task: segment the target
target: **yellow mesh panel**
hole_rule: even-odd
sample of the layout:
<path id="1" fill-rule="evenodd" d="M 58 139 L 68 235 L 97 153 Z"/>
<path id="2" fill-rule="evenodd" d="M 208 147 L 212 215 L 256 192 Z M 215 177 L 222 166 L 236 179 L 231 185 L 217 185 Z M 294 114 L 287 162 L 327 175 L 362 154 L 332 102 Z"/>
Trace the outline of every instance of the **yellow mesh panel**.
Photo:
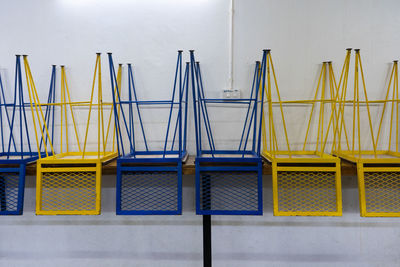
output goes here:
<path id="1" fill-rule="evenodd" d="M 312 172 L 302 171 L 279 171 L 277 175 L 277 187 L 278 201 L 277 206 L 278 212 L 274 215 L 335 215 L 330 213 L 338 212 L 337 201 L 337 195 L 338 193 L 336 187 L 336 176 L 335 172 L 311 171 Z"/>
<path id="2" fill-rule="evenodd" d="M 365 199 L 361 201 L 365 201 L 366 213 L 399 213 L 397 216 L 400 216 L 400 176 L 400 172 L 365 172 L 364 175 Z"/>
<path id="3" fill-rule="evenodd" d="M 96 172 L 43 172 L 41 178 L 40 197 L 41 204 L 40 211 L 66 211 L 75 212 L 80 215 L 80 211 L 96 211 L 96 187 L 101 185 L 96 180 Z"/>

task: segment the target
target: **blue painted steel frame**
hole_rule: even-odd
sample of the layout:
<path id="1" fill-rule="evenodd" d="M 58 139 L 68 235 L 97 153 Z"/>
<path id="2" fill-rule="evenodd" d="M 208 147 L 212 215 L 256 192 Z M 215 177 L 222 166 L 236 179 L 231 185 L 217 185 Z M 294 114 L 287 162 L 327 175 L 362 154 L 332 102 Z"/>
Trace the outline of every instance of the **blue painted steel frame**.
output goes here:
<path id="1" fill-rule="evenodd" d="M 119 156 L 117 159 L 117 172 L 116 215 L 180 215 L 182 212 L 182 163 L 187 156 L 186 144 L 187 136 L 188 90 L 187 91 L 189 63 L 186 63 L 185 73 L 182 80 L 182 51 L 179 49 L 176 67 L 172 96 L 171 100 L 159 100 L 141 101 L 137 99 L 136 91 L 133 76 L 132 65 L 128 63 L 128 80 L 129 88 L 128 92 L 129 100 L 122 100 L 120 95 L 112 57 L 112 53 L 108 53 L 109 60 L 112 94 L 113 92 L 113 109 L 117 139 L 117 144 Z M 177 172 L 177 210 L 125 210 L 121 209 L 122 183 L 122 176 L 124 172 Z M 169 105 L 170 108 L 166 134 L 163 150 L 151 150 L 148 146 L 140 110 L 140 105 Z M 134 127 L 133 114 L 134 110 L 133 105 L 135 105 L 141 131 L 146 150 L 137 150 L 135 144 L 136 137 Z M 173 109 L 178 105 L 178 112 L 170 150 L 167 149 L 170 130 L 173 121 L 172 116 Z M 122 132 L 126 133 L 129 139 L 128 145 L 123 143 Z M 128 115 L 126 115 L 121 105 L 128 105 Z M 175 100 L 176 88 L 178 87 L 178 100 Z M 118 107 L 120 107 L 120 116 L 118 116 Z M 126 152 L 126 146 L 129 146 L 129 152 Z M 178 149 L 174 148 L 177 142 Z M 176 157 L 167 157 L 172 155 L 176 155 Z"/>
<path id="2" fill-rule="evenodd" d="M 121 158 L 117 160 L 117 187 L 116 185 L 117 192 L 117 202 L 116 211 L 117 215 L 180 215 L 182 212 L 182 160 L 176 162 L 176 165 L 168 166 L 141 165 L 137 166 L 124 166 L 124 163 L 132 163 L 131 159 L 121 159 Z M 157 172 L 177 172 L 177 186 L 178 190 L 177 199 L 177 210 L 125 210 L 121 209 L 122 183 L 122 172 L 142 172 L 144 171 Z"/>
<path id="3" fill-rule="evenodd" d="M 6 135 L 2 126 L 0 131 L 2 150 L 0 153 L 0 173 L 15 173 L 18 177 L 17 209 L 13 211 L 2 210 L 7 208 L 0 205 L 0 215 L 22 215 L 23 213 L 24 192 L 26 171 L 26 166 L 31 163 L 35 162 L 39 157 L 39 153 L 32 150 L 29 133 L 25 108 L 30 107 L 29 103 L 24 101 L 21 64 L 21 56 L 16 54 L 15 81 L 13 103 L 7 103 L 4 91 L 2 80 L 0 75 L 0 87 L 1 91 L 0 102 L 0 122 L 3 127 L 3 112 L 7 120 L 9 131 L 8 144 L 6 145 L 4 141 L 5 135 Z M 51 103 L 54 102 L 55 92 L 55 66 L 53 66 L 48 99 L 47 103 Z M 18 152 L 14 135 L 15 117 L 16 113 L 19 113 L 20 131 L 19 130 L 20 143 L 20 147 Z M 54 106 L 46 106 L 45 118 L 48 123 L 52 115 L 52 137 L 53 139 L 54 125 Z M 5 187 L 0 190 L 0 194 L 4 199 L 6 196 Z M 24 151 L 24 136 L 28 144 L 28 151 Z M 12 109 L 11 120 L 8 110 L 9 108 Z M 46 152 L 40 152 L 40 154 L 44 156 Z M 44 144 L 47 144 L 46 139 Z M 23 130 L 25 127 L 25 134 Z M 13 151 L 11 151 L 13 146 Z M 40 149 L 42 144 L 41 142 Z"/>
<path id="4" fill-rule="evenodd" d="M 205 162 L 212 163 L 216 161 L 212 160 L 197 160 L 197 158 L 195 162 L 196 190 L 196 214 L 201 215 L 263 215 L 262 198 L 262 161 L 256 160 L 252 161 L 256 163 L 256 165 L 246 166 L 245 165 L 239 166 L 203 166 L 200 164 Z M 200 200 L 201 194 L 200 190 L 201 186 L 201 172 L 208 172 L 206 171 L 223 172 L 257 172 L 257 178 L 258 188 L 257 192 L 258 196 L 258 206 L 257 210 L 209 210 L 201 209 L 200 204 Z M 236 162 L 239 164 L 243 163 L 240 158 L 228 158 L 229 162 L 232 163 Z"/>
<path id="5" fill-rule="evenodd" d="M 25 163 L 21 163 L 17 165 L 18 167 L 12 168 L 14 167 L 0 167 L 0 173 L 17 173 L 19 177 L 18 180 L 18 190 L 17 205 L 17 209 L 14 211 L 12 211 L 2 210 L 7 208 L 5 207 L 3 208 L 1 204 L 0 209 L 0 215 L 22 215 L 23 211 L 24 193 L 25 181 L 26 165 Z"/>
<path id="6" fill-rule="evenodd" d="M 265 50 L 263 56 L 263 63 L 256 62 L 250 97 L 246 98 L 228 100 L 224 99 L 209 98 L 205 98 L 202 79 L 199 62 L 196 62 L 193 49 L 190 52 L 190 73 L 193 101 L 196 141 L 196 157 L 195 161 L 196 179 L 196 213 L 200 215 L 262 215 L 262 169 L 261 146 L 261 129 L 264 92 L 265 84 L 261 84 L 261 71 L 265 65 L 266 55 Z M 201 173 L 206 171 L 221 172 L 257 172 L 257 210 L 210 210 L 201 209 L 200 205 L 201 199 Z M 240 142 L 238 150 L 220 150 L 215 147 L 212 131 L 207 109 L 207 103 L 230 104 L 248 105 L 247 111 Z M 202 122 L 205 129 L 209 149 L 203 149 L 202 132 Z M 247 148 L 251 130 L 253 132 L 253 136 L 250 148 Z M 261 89 L 261 100 L 258 99 L 260 87 Z M 260 111 L 257 110 L 260 105 Z"/>

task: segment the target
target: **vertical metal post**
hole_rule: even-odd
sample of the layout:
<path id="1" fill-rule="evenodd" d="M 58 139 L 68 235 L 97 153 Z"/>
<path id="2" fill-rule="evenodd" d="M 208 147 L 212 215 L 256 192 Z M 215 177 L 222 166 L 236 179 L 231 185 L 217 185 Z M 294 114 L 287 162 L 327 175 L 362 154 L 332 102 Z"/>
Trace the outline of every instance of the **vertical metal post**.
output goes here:
<path id="1" fill-rule="evenodd" d="M 178 114 L 179 126 L 179 157 L 181 157 L 182 153 L 182 59 L 181 57 L 179 68 L 179 110 Z M 179 49 L 178 53 L 182 53 L 184 51 L 180 50 Z M 173 147 L 172 148 L 173 150 Z"/>
<path id="2" fill-rule="evenodd" d="M 195 77 L 195 69 L 194 54 L 193 56 L 194 50 L 190 50 L 190 64 L 192 88 L 193 105 L 193 109 L 195 124 L 196 147 L 196 155 L 199 156 L 200 154 L 200 147 L 201 139 L 200 141 L 201 136 L 200 131 L 198 126 L 199 124 L 197 120 L 198 120 L 196 97 Z"/>
<path id="3" fill-rule="evenodd" d="M 188 111 L 188 105 L 189 87 L 189 71 L 190 63 L 186 61 L 186 65 L 184 78 L 183 85 L 185 92 L 185 119 L 184 124 L 183 143 L 183 150 L 186 151 L 187 151 L 186 146 L 187 148 L 187 123 L 188 115 L 187 117 Z M 186 77 L 186 81 L 185 79 Z"/>
<path id="4" fill-rule="evenodd" d="M 190 67 L 191 81 L 193 101 L 193 108 L 195 123 L 196 145 L 196 155 L 200 157 L 202 149 L 201 142 L 201 130 L 200 113 L 202 110 L 200 104 L 201 97 L 200 92 L 200 86 L 198 83 L 198 76 L 199 76 L 194 55 L 194 50 L 190 50 Z M 211 215 L 203 215 L 203 267 L 211 267 L 212 265 L 211 221 Z M 199 196 L 199 185 L 201 181 L 204 184 L 210 184 L 208 183 L 204 183 L 204 179 L 210 179 L 210 176 L 201 176 L 199 169 L 200 169 L 200 165 L 197 159 L 195 163 L 196 167 L 196 198 L 201 197 L 204 199 L 206 199 L 210 197 L 210 188 L 203 190 L 202 191 L 203 196 Z M 196 210 L 201 209 L 205 210 L 210 209 L 210 202 L 204 203 L 204 201 L 201 208 L 199 205 L 199 201 L 196 201 Z M 210 143 L 210 148 L 213 152 L 213 147 Z M 196 81 L 198 86 L 196 89 Z"/>
<path id="5" fill-rule="evenodd" d="M 212 265 L 212 248 L 211 221 L 211 215 L 203 215 L 203 266 L 206 267 L 211 267 Z"/>
<path id="6" fill-rule="evenodd" d="M 211 215 L 203 215 L 203 263 L 204 267 L 212 267 L 212 245 L 211 222 Z M 202 181 L 201 182 L 203 185 L 202 195 L 203 200 L 202 207 L 203 210 L 211 210 L 211 175 L 202 175 L 199 171 L 199 177 Z M 210 201 L 204 201 L 208 199 Z"/>

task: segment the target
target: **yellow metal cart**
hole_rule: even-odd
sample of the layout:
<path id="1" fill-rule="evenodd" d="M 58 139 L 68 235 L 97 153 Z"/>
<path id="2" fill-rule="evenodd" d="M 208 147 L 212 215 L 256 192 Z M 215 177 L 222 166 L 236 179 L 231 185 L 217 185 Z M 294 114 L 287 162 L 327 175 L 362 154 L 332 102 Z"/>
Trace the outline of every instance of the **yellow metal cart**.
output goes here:
<path id="1" fill-rule="evenodd" d="M 342 208 L 341 177 L 340 159 L 324 152 L 329 137 L 333 137 L 333 130 L 335 126 L 335 118 L 336 110 L 335 99 L 337 95 L 336 83 L 331 62 L 323 62 L 315 95 L 314 100 L 292 101 L 282 101 L 280 95 L 274 67 L 269 49 L 267 50 L 266 67 L 262 72 L 266 95 L 266 105 L 262 128 L 263 136 L 263 149 L 262 156 L 272 164 L 273 196 L 274 215 L 279 216 L 342 216 Z M 289 141 L 285 118 L 283 110 L 284 105 L 311 105 L 311 113 L 308 122 L 306 135 L 302 150 L 292 150 Z M 319 109 L 317 134 L 315 148 L 310 149 L 309 138 L 314 113 Z M 278 138 L 279 134 L 285 137 L 286 145 L 286 150 L 278 146 Z M 273 86 L 276 90 L 277 102 L 272 101 Z M 282 135 L 276 127 L 277 121 L 282 123 Z M 279 109 L 278 116 L 272 111 L 277 105 Z M 330 90 L 325 90 L 328 84 Z M 326 109 L 330 111 L 326 116 Z"/>
<path id="2" fill-rule="evenodd" d="M 101 67 L 101 60 L 100 53 L 97 53 L 90 101 L 72 102 L 69 91 L 64 66 L 61 66 L 61 102 L 53 104 L 60 109 L 60 136 L 59 151 L 55 152 L 54 145 L 50 140 L 48 128 L 44 120 L 42 109 L 45 105 L 40 104 L 37 92 L 27 58 L 24 55 L 24 62 L 29 96 L 35 130 L 37 144 L 39 147 L 39 135 L 43 139 L 48 138 L 49 142 L 45 149 L 46 157 L 39 156 L 37 164 L 36 215 L 100 215 L 101 203 L 101 185 L 102 165 L 117 156 L 116 147 L 113 143 L 112 148 L 107 147 L 107 140 L 110 132 L 111 112 L 107 126 L 107 133 L 105 133 L 104 115 L 103 106 L 107 104 L 110 108 L 112 103 L 103 103 L 102 96 Z M 73 110 L 77 107 L 88 107 L 88 114 L 83 147 L 79 141 L 78 129 Z M 90 121 L 92 116 L 92 109 L 97 108 L 97 151 L 87 151 Z M 69 119 L 72 119 L 73 129 L 76 140 L 78 151 L 73 150 L 69 142 Z M 93 103 L 96 84 L 97 82 L 97 103 Z"/>
<path id="3" fill-rule="evenodd" d="M 395 217 L 400 216 L 400 157 L 398 140 L 399 134 L 398 62 L 394 60 L 387 89 L 385 100 L 369 101 L 367 96 L 366 85 L 360 55 L 360 49 L 355 49 L 355 58 L 353 99 L 347 99 L 347 82 L 349 74 L 350 57 L 350 53 L 347 55 L 342 72 L 345 82 L 341 84 L 341 90 L 340 97 L 338 101 L 339 113 L 338 119 L 340 126 L 337 132 L 337 149 L 333 153 L 343 159 L 356 164 L 357 168 L 360 208 L 360 212 L 362 217 L 388 216 Z M 348 134 L 346 126 L 345 106 L 351 106 L 352 120 L 349 129 L 352 131 Z M 378 106 L 382 108 L 382 112 L 379 119 L 379 124 L 373 123 L 372 114 L 379 114 L 379 112 L 373 112 L 371 105 L 375 108 Z M 368 129 L 366 132 L 362 127 L 367 122 Z M 378 126 L 377 132 L 374 136 L 374 126 Z M 342 137 L 345 136 L 345 144 L 342 144 Z M 388 134 L 387 138 L 383 138 L 383 134 Z M 366 109 L 366 113 L 362 112 L 362 108 Z M 360 94 L 360 87 L 362 85 L 362 93 Z M 360 95 L 365 95 L 363 100 Z M 390 107 L 390 113 L 386 112 Z M 371 142 L 366 144 L 367 139 Z M 369 138 L 364 137 L 369 134 Z M 348 149 L 343 149 L 344 145 Z M 370 144 L 370 148 L 366 147 Z M 381 147 L 385 149 L 378 149 Z"/>

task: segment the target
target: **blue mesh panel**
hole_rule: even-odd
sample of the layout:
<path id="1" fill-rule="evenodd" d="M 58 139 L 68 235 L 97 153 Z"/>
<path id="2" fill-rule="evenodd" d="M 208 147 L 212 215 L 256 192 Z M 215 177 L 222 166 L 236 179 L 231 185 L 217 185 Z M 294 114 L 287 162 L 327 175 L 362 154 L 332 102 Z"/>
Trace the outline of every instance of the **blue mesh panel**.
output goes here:
<path id="1" fill-rule="evenodd" d="M 0 214 L 10 214 L 10 212 L 18 213 L 23 211 L 18 211 L 18 202 L 19 198 L 18 197 L 21 192 L 20 191 L 24 189 L 19 187 L 19 182 L 20 180 L 19 173 L 0 172 Z"/>
<path id="2" fill-rule="evenodd" d="M 200 191 L 198 200 L 200 205 L 200 210 L 197 214 L 204 214 L 203 212 L 207 211 L 211 214 L 242 214 L 260 212 L 261 200 L 258 194 L 261 189 L 261 186 L 258 181 L 258 172 L 222 171 L 213 171 L 211 172 L 201 172 L 200 187 Z"/>
<path id="3" fill-rule="evenodd" d="M 121 175 L 120 202 L 118 204 L 121 211 L 133 214 L 159 214 L 163 212 L 166 214 L 179 214 L 180 212 L 178 203 L 179 199 L 180 190 L 178 187 L 179 183 L 178 182 L 179 177 L 177 172 L 167 171 L 138 171 L 128 172 L 124 171 Z"/>

